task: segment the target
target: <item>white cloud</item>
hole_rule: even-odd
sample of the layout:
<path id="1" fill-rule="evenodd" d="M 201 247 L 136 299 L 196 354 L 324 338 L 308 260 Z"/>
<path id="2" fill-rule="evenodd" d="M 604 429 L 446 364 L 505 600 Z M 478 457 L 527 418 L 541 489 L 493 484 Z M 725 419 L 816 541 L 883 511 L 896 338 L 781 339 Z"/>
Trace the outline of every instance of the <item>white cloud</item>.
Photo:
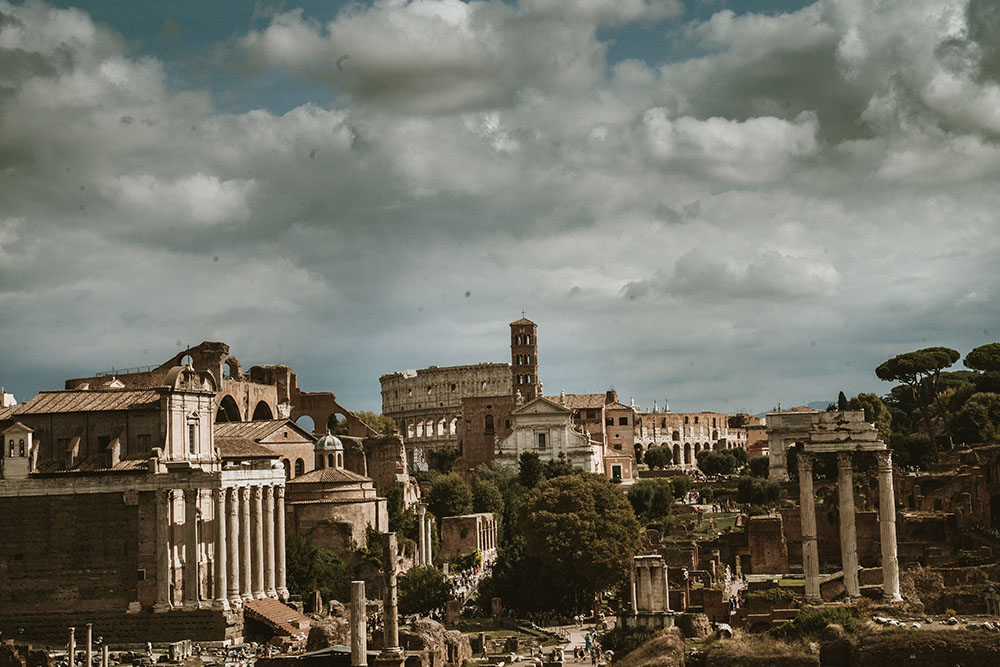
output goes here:
<path id="1" fill-rule="evenodd" d="M 137 216 L 172 220 L 183 226 L 190 224 L 211 225 L 245 220 L 250 214 L 248 198 L 255 184 L 251 181 L 233 179 L 222 181 L 216 176 L 202 173 L 197 173 L 176 180 L 165 181 L 148 174 L 119 176 L 104 186 L 106 195 Z"/>

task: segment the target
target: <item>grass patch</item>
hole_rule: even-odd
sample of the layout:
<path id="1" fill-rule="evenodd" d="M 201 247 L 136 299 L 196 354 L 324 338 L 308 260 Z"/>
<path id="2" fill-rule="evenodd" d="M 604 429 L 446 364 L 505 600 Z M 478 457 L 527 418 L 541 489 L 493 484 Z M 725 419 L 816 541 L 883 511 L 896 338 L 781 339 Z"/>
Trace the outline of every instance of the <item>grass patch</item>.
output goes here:
<path id="1" fill-rule="evenodd" d="M 847 632 L 852 633 L 856 632 L 858 624 L 857 614 L 854 609 L 842 606 L 828 607 L 807 607 L 801 610 L 796 617 L 790 622 L 770 630 L 769 635 L 776 638 L 785 639 L 816 639 L 826 626 L 831 623 L 841 625 Z"/>

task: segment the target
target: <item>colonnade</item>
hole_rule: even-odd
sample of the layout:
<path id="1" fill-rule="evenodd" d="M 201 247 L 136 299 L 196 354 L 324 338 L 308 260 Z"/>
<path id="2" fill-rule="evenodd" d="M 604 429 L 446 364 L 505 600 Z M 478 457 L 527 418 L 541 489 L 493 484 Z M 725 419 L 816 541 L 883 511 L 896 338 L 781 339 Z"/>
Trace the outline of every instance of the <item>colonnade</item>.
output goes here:
<path id="1" fill-rule="evenodd" d="M 886 601 L 901 601 L 899 582 L 891 453 L 887 450 L 874 451 L 877 461 L 879 492 L 879 518 L 883 582 L 883 596 Z M 853 474 L 852 453 L 841 450 L 838 455 L 838 486 L 841 554 L 844 584 L 848 598 L 860 598 L 854 500 L 853 495 Z M 797 454 L 799 475 L 803 570 L 805 574 L 805 597 L 808 602 L 820 602 L 819 567 L 815 505 L 813 485 L 813 454 L 801 451 Z"/>
<path id="2" fill-rule="evenodd" d="M 492 519 L 480 518 L 479 523 L 479 527 L 478 542 L 480 550 L 485 553 L 496 548 L 496 521 L 495 516 Z"/>
<path id="3" fill-rule="evenodd" d="M 416 565 L 432 565 L 433 561 L 432 546 L 433 516 L 427 514 L 427 507 L 424 503 L 417 504 L 418 530 L 418 541 L 416 557 Z"/>
<path id="4" fill-rule="evenodd" d="M 633 558 L 630 580 L 631 598 L 633 614 L 640 612 L 658 612 L 671 611 L 669 601 L 669 590 L 667 568 L 662 555 L 641 555 Z"/>
<path id="5" fill-rule="evenodd" d="M 287 599 L 288 593 L 286 583 L 284 485 L 249 484 L 213 489 L 173 489 L 156 491 L 156 517 L 157 593 L 154 611 L 166 611 L 177 607 L 171 588 L 171 574 L 179 566 L 182 573 L 182 609 L 198 609 L 209 602 L 201 597 L 199 566 L 199 543 L 208 543 L 203 532 L 202 499 L 211 496 L 214 519 L 214 542 L 210 594 L 212 607 L 226 609 L 241 605 L 243 601 L 268 597 Z M 175 523 L 171 516 L 172 501 L 181 498 L 185 500 L 182 545 L 171 544 Z M 183 557 L 174 563 L 173 546 L 182 546 Z"/>

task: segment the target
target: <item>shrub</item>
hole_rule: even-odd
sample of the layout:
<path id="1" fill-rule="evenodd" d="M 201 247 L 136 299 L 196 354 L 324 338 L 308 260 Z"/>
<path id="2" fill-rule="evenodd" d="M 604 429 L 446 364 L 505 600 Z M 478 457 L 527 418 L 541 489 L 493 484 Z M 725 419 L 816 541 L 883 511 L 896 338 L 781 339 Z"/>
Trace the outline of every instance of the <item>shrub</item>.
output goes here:
<path id="1" fill-rule="evenodd" d="M 795 600 L 796 596 L 795 592 L 788 588 L 780 587 L 773 587 L 767 589 L 754 591 L 747 594 L 747 600 L 762 600 L 773 603 L 784 602 L 790 602 Z"/>
<path id="2" fill-rule="evenodd" d="M 772 629 L 769 633 L 774 637 L 792 639 L 815 639 L 828 624 L 839 624 L 849 633 L 855 632 L 857 625 L 857 612 L 849 607 L 839 607 L 808 607 L 801 610 L 793 621 Z"/>
<path id="3" fill-rule="evenodd" d="M 656 633 L 653 629 L 617 627 L 599 636 L 602 649 L 613 651 L 617 660 L 652 639 Z"/>

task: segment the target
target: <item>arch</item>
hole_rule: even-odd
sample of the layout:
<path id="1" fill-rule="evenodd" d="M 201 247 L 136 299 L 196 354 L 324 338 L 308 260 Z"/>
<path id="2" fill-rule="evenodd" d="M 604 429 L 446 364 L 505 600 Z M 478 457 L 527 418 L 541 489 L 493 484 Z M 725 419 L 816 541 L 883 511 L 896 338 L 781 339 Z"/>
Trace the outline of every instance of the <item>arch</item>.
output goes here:
<path id="1" fill-rule="evenodd" d="M 679 441 L 680 439 L 680 433 L 678 430 L 674 430 L 672 434 L 672 440 L 675 441 Z"/>
<path id="2" fill-rule="evenodd" d="M 305 465 L 303 459 L 297 458 L 294 465 L 295 477 L 301 476 L 304 472 L 304 467 Z"/>
<path id="3" fill-rule="evenodd" d="M 326 467 L 331 468 L 335 467 L 336 461 L 335 455 L 333 453 L 327 454 Z"/>
<path id="4" fill-rule="evenodd" d="M 449 423 L 448 432 L 449 435 L 456 435 L 457 424 L 458 418 L 453 416 Z"/>
<path id="5" fill-rule="evenodd" d="M 415 432 L 413 437 L 418 438 L 422 438 L 424 431 L 424 421 L 417 421 L 415 427 Z"/>
<path id="6" fill-rule="evenodd" d="M 444 436 L 446 433 L 446 418 L 442 417 L 441 419 L 437 421 L 437 427 L 436 432 L 438 436 Z"/>
<path id="7" fill-rule="evenodd" d="M 636 443 L 634 446 L 634 455 L 637 463 L 641 463 L 644 451 L 642 443 Z"/>
<path id="8" fill-rule="evenodd" d="M 297 425 L 304 430 L 309 433 L 315 433 L 315 426 L 314 421 L 312 417 L 308 415 L 302 415 L 295 420 L 296 425 Z"/>
<path id="9" fill-rule="evenodd" d="M 184 366 L 189 366 L 193 367 L 193 358 L 190 354 L 186 354 L 181 357 L 179 365 Z"/>
<path id="10" fill-rule="evenodd" d="M 235 358 L 227 358 L 223 365 L 222 369 L 223 379 L 242 380 L 242 371 L 241 366 Z"/>
<path id="11" fill-rule="evenodd" d="M 693 453 L 696 460 L 697 456 L 701 449 L 701 444 L 699 443 L 694 443 L 693 449 Z"/>
<path id="12" fill-rule="evenodd" d="M 286 481 L 291 479 L 291 466 L 290 461 L 286 458 L 281 460 L 284 469 Z"/>
<path id="13" fill-rule="evenodd" d="M 416 432 L 414 423 L 407 421 L 405 430 L 407 438 L 411 439 L 416 437 Z"/>
<path id="14" fill-rule="evenodd" d="M 233 422 L 238 422 L 243 421 L 239 407 L 234 398 L 228 394 L 221 399 L 216 417 L 216 423 Z"/>
<path id="15" fill-rule="evenodd" d="M 692 462 L 692 447 L 691 443 L 687 442 L 684 445 L 684 464 L 689 466 Z"/>
<path id="16" fill-rule="evenodd" d="M 337 453 L 336 458 L 336 467 L 339 468 L 343 468 L 343 453 Z"/>
<path id="17" fill-rule="evenodd" d="M 679 444 L 674 444 L 672 449 L 673 453 L 673 461 L 674 465 L 682 465 L 681 454 L 681 450 Z"/>
<path id="18" fill-rule="evenodd" d="M 712 442 L 711 448 L 712 450 L 716 450 L 716 452 L 719 448 L 719 444 L 721 444 L 717 441 L 713 443 Z"/>
<path id="19" fill-rule="evenodd" d="M 270 420 L 274 419 L 271 407 L 263 400 L 257 403 L 253 413 L 252 420 Z"/>
<path id="20" fill-rule="evenodd" d="M 487 432 L 493 432 L 495 428 L 494 423 L 494 418 L 492 414 L 487 414 L 484 419 L 484 430 Z"/>

